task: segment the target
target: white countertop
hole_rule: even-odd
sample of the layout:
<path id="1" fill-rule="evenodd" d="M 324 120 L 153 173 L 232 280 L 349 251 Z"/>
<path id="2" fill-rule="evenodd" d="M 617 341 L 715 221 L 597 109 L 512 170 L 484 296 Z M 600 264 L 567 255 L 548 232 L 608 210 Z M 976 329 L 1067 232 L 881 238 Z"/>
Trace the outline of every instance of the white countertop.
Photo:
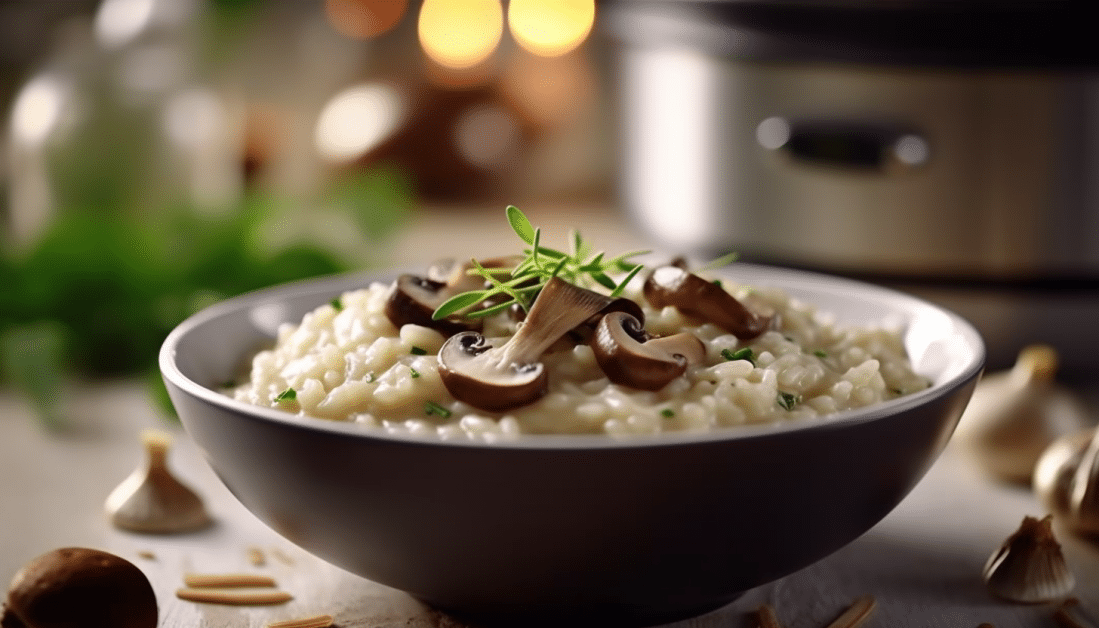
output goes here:
<path id="1" fill-rule="evenodd" d="M 65 398 L 72 429 L 63 433 L 46 433 L 20 398 L 0 391 L 0 581 L 6 582 L 26 560 L 59 546 L 86 546 L 109 550 L 131 560 L 149 576 L 160 602 L 160 627 L 263 627 L 270 621 L 325 613 L 334 615 L 339 627 L 402 628 L 457 628 L 457 623 L 430 611 L 406 595 L 352 575 L 312 557 L 266 527 L 242 507 L 222 485 L 187 436 L 151 405 L 140 382 L 117 381 L 93 384 L 74 384 Z M 779 581 L 752 590 L 727 608 L 678 625 L 702 628 L 750 625 L 742 619 L 764 602 L 773 603 L 785 628 L 823 627 L 858 597 L 872 595 L 878 604 L 866 627 L 973 628 L 986 621 L 1000 628 L 1055 626 L 1052 605 L 1017 605 L 996 600 L 984 589 L 980 571 L 990 555 L 1025 517 L 1045 514 L 1029 490 L 993 483 L 980 475 L 958 449 L 950 447 L 900 507 L 862 538 L 816 564 Z M 168 461 L 176 474 L 205 498 L 217 524 L 202 532 L 171 536 L 141 535 L 112 529 L 101 509 L 108 492 L 144 459 L 138 433 L 144 427 L 164 427 L 178 436 Z M 249 571 L 271 574 L 295 600 L 273 607 L 235 607 L 198 604 L 177 599 L 174 594 L 185 572 Z M 469 250 L 471 240 L 511 251 L 513 244 L 499 208 L 501 229 L 488 228 L 462 241 L 446 229 L 460 229 L 458 216 L 431 215 L 394 246 L 394 263 L 413 263 Z M 1057 531 L 1078 582 L 1074 595 L 1081 600 L 1080 613 L 1099 625 L 1099 544 L 1082 542 L 1061 530 Z M 585 235 L 597 242 L 612 240 L 632 246 L 638 241 L 612 217 L 570 209 L 549 220 L 549 214 L 530 212 L 543 222 L 582 223 Z M 268 564 L 256 568 L 248 562 L 248 549 L 263 548 Z"/>

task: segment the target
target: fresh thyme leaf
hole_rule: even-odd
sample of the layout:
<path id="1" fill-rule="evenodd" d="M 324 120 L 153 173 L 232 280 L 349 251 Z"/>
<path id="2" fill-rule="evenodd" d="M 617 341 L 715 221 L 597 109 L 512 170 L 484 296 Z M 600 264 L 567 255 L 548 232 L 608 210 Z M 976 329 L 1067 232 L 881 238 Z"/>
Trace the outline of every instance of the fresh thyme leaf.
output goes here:
<path id="1" fill-rule="evenodd" d="M 296 390 L 291 387 L 283 391 L 274 397 L 273 400 L 276 403 L 280 403 L 284 401 L 289 401 L 296 400 Z"/>
<path id="2" fill-rule="evenodd" d="M 426 401 L 424 410 L 426 415 L 437 415 L 444 419 L 449 418 L 453 414 L 450 410 L 434 401 Z"/>
<path id="3" fill-rule="evenodd" d="M 661 415 L 665 418 L 671 418 L 675 416 L 675 412 L 668 408 L 666 408 L 661 411 Z"/>
<path id="4" fill-rule="evenodd" d="M 446 318 L 458 312 L 474 305 L 485 299 L 488 291 L 482 290 L 459 293 L 447 300 L 436 309 L 432 316 L 433 320 L 437 320 Z"/>
<path id="5" fill-rule="evenodd" d="M 330 305 L 338 312 L 343 310 L 343 304 L 340 298 L 336 297 L 330 301 Z"/>
<path id="6" fill-rule="evenodd" d="M 822 359 L 827 357 L 827 353 L 825 351 L 821 350 L 817 349 L 819 350 L 815 350 L 811 353 L 817 357 Z"/>
<path id="7" fill-rule="evenodd" d="M 642 270 L 643 266 L 639 264 L 633 267 L 629 272 L 614 289 L 609 296 L 613 298 L 619 297 L 625 289 L 630 281 Z"/>
<path id="8" fill-rule="evenodd" d="M 600 271 L 590 272 L 590 276 L 598 283 L 604 287 L 613 290 L 617 288 L 616 283 L 607 275 Z"/>
<path id="9" fill-rule="evenodd" d="M 427 351 L 423 348 L 416 346 L 412 346 L 409 352 L 413 355 L 426 355 Z"/>
<path id="10" fill-rule="evenodd" d="M 468 313 L 466 318 L 480 318 L 492 315 L 507 309 L 515 303 L 520 303 L 522 306 L 522 302 L 513 299 Z"/>
<path id="11" fill-rule="evenodd" d="M 735 261 L 739 258 L 739 253 L 735 252 L 731 252 L 707 263 L 693 272 L 712 270 L 726 266 Z"/>
<path id="12" fill-rule="evenodd" d="M 535 231 L 528 219 L 517 207 L 510 205 L 506 208 L 507 219 L 512 228 L 521 239 L 528 244 L 534 244 L 535 240 Z"/>
<path id="13" fill-rule="evenodd" d="M 409 367 L 410 375 L 413 378 L 418 378 L 420 377 L 420 373 L 415 369 L 411 367 Z"/>

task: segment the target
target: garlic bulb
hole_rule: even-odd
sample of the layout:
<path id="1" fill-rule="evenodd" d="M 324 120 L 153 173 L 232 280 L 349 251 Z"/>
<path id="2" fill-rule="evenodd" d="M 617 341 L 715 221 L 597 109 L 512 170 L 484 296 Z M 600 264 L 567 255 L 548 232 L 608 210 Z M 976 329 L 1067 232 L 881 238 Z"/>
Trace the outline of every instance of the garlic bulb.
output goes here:
<path id="1" fill-rule="evenodd" d="M 172 439 L 169 434 L 154 430 L 148 430 L 142 433 L 142 439 L 146 454 L 146 465 L 140 466 L 111 492 L 106 501 L 105 508 L 113 524 L 121 528 L 139 532 L 166 533 L 189 531 L 202 528 L 210 524 L 211 520 L 200 497 L 174 477 L 167 467 L 167 455 Z"/>
<path id="2" fill-rule="evenodd" d="M 1034 489 L 1048 509 L 1056 515 L 1070 529 L 1089 535 L 1099 535 L 1099 428 L 1092 428 L 1057 440 L 1046 449 L 1036 466 L 1033 481 Z"/>
<path id="3" fill-rule="evenodd" d="M 1040 520 L 1030 517 L 1025 517 L 1020 527 L 988 560 L 983 573 L 986 584 L 991 592 L 998 597 L 1012 601 L 1030 603 L 1047 602 L 1064 596 L 1071 592 L 1075 584 L 1075 578 L 1066 563 L 1060 545 L 1055 539 L 1052 529 L 1052 516 L 1048 515 Z"/>
<path id="4" fill-rule="evenodd" d="M 1055 350 L 1047 345 L 1033 345 L 1022 349 L 1013 368 L 1007 371 L 986 375 L 979 384 L 958 426 L 954 439 L 966 449 L 980 467 L 995 478 L 1022 484 L 1030 484 L 1036 461 L 1048 445 L 1058 437 L 1075 432 L 1089 425 L 1085 408 L 1075 395 L 1055 382 L 1058 362 Z"/>

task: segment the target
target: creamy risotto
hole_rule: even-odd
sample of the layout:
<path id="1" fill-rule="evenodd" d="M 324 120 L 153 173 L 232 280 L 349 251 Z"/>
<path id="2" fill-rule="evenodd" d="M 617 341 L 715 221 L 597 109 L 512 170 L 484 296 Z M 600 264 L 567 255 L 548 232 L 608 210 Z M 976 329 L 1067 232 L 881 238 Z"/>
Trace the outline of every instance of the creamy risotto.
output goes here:
<path id="1" fill-rule="evenodd" d="M 508 343 L 523 326 L 548 325 L 552 315 L 535 313 L 538 301 L 521 323 L 510 309 L 483 318 L 474 332 L 457 327 L 433 329 L 429 320 L 393 322 L 392 307 L 401 285 L 378 283 L 347 293 L 307 314 L 299 324 L 283 324 L 273 347 L 254 355 L 244 383 L 226 392 L 238 400 L 318 418 L 359 423 L 374 429 L 455 439 L 500 440 L 526 433 L 603 433 L 617 435 L 710 430 L 731 426 L 781 421 L 802 421 L 875 404 L 928 387 L 928 382 L 911 370 L 898 328 L 840 326 L 826 315 L 774 288 L 736 285 L 705 279 L 705 283 L 743 305 L 747 331 L 710 317 L 696 293 L 688 303 L 670 304 L 648 292 L 655 272 L 626 284 L 622 293 L 590 307 L 597 312 L 575 314 L 583 323 L 529 342 L 545 346 L 511 350 Z M 526 377 L 537 369 L 543 381 L 516 401 L 498 380 L 474 396 L 466 395 L 464 377 L 488 378 L 487 372 L 502 368 L 508 378 Z M 443 279 L 414 278 L 413 288 L 443 287 Z M 573 312 L 586 306 L 568 302 L 561 311 Z M 676 282 L 694 274 L 672 270 Z M 637 358 L 643 350 L 661 355 Z"/>

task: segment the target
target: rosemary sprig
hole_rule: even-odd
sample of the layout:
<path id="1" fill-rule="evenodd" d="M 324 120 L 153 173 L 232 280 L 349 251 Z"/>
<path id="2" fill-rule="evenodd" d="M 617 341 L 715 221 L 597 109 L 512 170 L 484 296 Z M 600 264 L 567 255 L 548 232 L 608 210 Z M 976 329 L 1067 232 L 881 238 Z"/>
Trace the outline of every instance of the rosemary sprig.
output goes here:
<path id="1" fill-rule="evenodd" d="M 489 316 L 517 304 L 525 310 L 529 308 L 538 292 L 550 279 L 557 277 L 581 287 L 593 288 L 597 285 L 609 290 L 612 297 L 620 296 L 628 284 L 643 268 L 642 264 L 632 262 L 631 258 L 648 253 L 650 251 L 633 251 L 607 259 L 604 252 L 593 252 L 589 244 L 574 230 L 571 235 L 571 252 L 567 253 L 541 245 L 541 230 L 533 226 L 525 215 L 515 206 L 507 206 L 506 217 L 511 228 L 527 247 L 523 249 L 523 259 L 513 268 L 485 268 L 475 259 L 471 260 L 472 268 L 467 272 L 484 277 L 489 288 L 457 294 L 439 306 L 432 315 L 436 320 L 462 313 L 469 318 Z M 484 308 L 468 311 L 474 304 L 503 298 Z M 615 273 L 627 273 L 617 282 L 610 276 Z"/>

